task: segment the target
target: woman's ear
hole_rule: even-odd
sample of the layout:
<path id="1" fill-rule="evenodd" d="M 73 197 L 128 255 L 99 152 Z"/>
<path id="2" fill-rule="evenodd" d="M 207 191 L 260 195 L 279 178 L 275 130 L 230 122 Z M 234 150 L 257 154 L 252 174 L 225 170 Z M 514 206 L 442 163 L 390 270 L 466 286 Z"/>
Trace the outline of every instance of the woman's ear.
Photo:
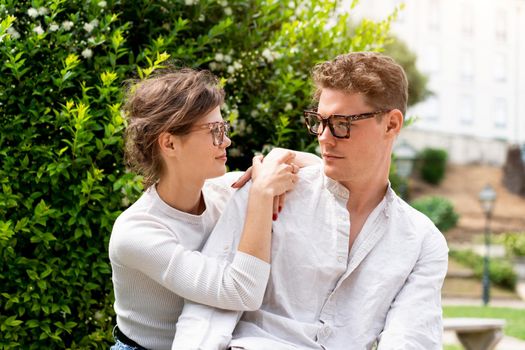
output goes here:
<path id="1" fill-rule="evenodd" d="M 400 110 L 396 109 L 392 109 L 386 116 L 387 120 L 386 127 L 386 133 L 388 134 L 392 134 L 394 137 L 398 135 L 403 125 L 403 119 L 404 121 L 403 115 Z"/>
<path id="2" fill-rule="evenodd" d="M 178 144 L 176 136 L 173 135 L 168 132 L 164 132 L 162 133 L 161 133 L 158 139 L 159 148 L 161 153 L 167 157 L 171 157 L 175 156 L 178 150 Z"/>

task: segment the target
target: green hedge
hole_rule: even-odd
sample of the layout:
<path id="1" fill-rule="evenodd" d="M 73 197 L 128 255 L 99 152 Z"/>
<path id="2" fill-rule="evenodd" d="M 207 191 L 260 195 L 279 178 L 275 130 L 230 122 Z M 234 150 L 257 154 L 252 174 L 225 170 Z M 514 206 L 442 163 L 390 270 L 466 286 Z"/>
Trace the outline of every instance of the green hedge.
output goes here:
<path id="1" fill-rule="evenodd" d="M 126 124 L 120 112 L 122 81 L 135 76 L 144 77 L 170 60 L 176 64 L 209 69 L 223 77 L 228 99 L 223 113 L 236 124 L 234 140 L 237 145 L 230 153 L 233 168 L 239 166 L 265 143 L 312 150 L 316 141 L 308 136 L 298 116 L 310 102 L 309 69 L 317 62 L 347 51 L 379 49 L 388 29 L 390 18 L 380 23 L 364 21 L 350 31 L 347 18 L 334 16 L 335 0 L 292 1 L 242 0 L 233 2 L 200 0 L 170 1 L 20 1 L 4 0 L 0 6 L 0 169 L 0 333 L 0 349 L 108 348 L 114 323 L 111 274 L 107 253 L 108 240 L 114 219 L 141 192 L 140 179 L 125 170 L 122 158 L 122 132 Z"/>
<path id="2" fill-rule="evenodd" d="M 441 149 L 426 148 L 421 152 L 420 156 L 421 176 L 423 180 L 431 184 L 437 185 L 442 181 L 445 175 L 446 170 L 447 158 L 448 156 L 446 151 Z"/>
<path id="3" fill-rule="evenodd" d="M 510 290 L 514 290 L 517 282 L 517 276 L 511 264 L 507 261 L 497 258 L 491 258 L 489 264 L 489 276 L 491 281 L 497 285 Z M 472 251 L 468 250 L 450 250 L 449 254 L 451 258 L 455 259 L 456 261 L 473 269 L 476 277 L 482 278 L 483 274 L 483 258 Z"/>
<path id="4" fill-rule="evenodd" d="M 503 241 L 506 251 L 506 253 L 513 257 L 525 257 L 525 232 L 511 232 L 503 234 Z"/>
<path id="5" fill-rule="evenodd" d="M 444 232 L 455 227 L 459 218 L 459 214 L 455 211 L 452 203 L 447 198 L 436 196 L 427 196 L 413 201 L 411 205 L 416 209 L 428 216 L 440 231 Z"/>

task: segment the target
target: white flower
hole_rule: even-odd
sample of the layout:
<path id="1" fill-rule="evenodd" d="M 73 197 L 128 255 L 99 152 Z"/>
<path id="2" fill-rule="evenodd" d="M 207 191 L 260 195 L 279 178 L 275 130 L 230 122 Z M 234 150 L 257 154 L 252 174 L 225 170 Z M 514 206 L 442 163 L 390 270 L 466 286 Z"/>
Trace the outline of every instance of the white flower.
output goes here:
<path id="1" fill-rule="evenodd" d="M 85 49 L 81 52 L 81 54 L 82 56 L 87 59 L 91 58 L 93 54 L 92 50 L 88 48 L 87 48 Z"/>
<path id="2" fill-rule="evenodd" d="M 226 7 L 224 10 L 224 12 L 227 16 L 231 16 L 232 14 L 232 9 L 230 7 Z"/>
<path id="3" fill-rule="evenodd" d="M 228 63 L 231 63 L 232 61 L 232 57 L 229 55 L 224 55 L 224 61 Z"/>
<path id="4" fill-rule="evenodd" d="M 209 65 L 210 70 L 214 71 L 218 70 L 219 65 L 216 63 L 215 62 L 211 62 Z"/>
<path id="5" fill-rule="evenodd" d="M 107 6 L 107 2 L 105 1 L 99 1 L 97 5 L 102 8 L 105 8 Z"/>
<path id="6" fill-rule="evenodd" d="M 235 61 L 233 64 L 234 69 L 236 70 L 240 70 L 242 67 L 242 65 L 239 61 Z"/>
<path id="7" fill-rule="evenodd" d="M 287 111 L 289 111 L 293 109 L 293 107 L 291 103 L 287 103 L 285 106 L 284 110 Z"/>
<path id="8" fill-rule="evenodd" d="M 95 44 L 96 39 L 94 38 L 96 37 L 89 37 L 88 40 L 89 43 L 94 44 Z"/>
<path id="9" fill-rule="evenodd" d="M 12 27 L 10 27 L 7 29 L 7 33 L 11 36 L 12 39 L 16 39 L 15 40 L 20 38 L 20 35 L 18 31 Z"/>
<path id="10" fill-rule="evenodd" d="M 52 23 L 49 27 L 49 30 L 52 32 L 54 32 L 58 30 L 59 28 L 59 27 L 56 23 Z"/>
<path id="11" fill-rule="evenodd" d="M 45 7 L 42 7 L 38 8 L 38 14 L 41 15 L 45 15 L 49 12 L 47 8 Z"/>
<path id="12" fill-rule="evenodd" d="M 94 28 L 93 24 L 89 23 L 85 23 L 83 27 L 85 31 L 86 30 L 89 34 Z"/>
<path id="13" fill-rule="evenodd" d="M 90 24 L 94 26 L 94 27 L 98 26 L 99 22 L 97 19 L 95 19 L 91 21 Z"/>
<path id="14" fill-rule="evenodd" d="M 263 50 L 262 55 L 268 62 L 272 62 L 274 59 L 272 52 L 267 48 Z"/>
<path id="15" fill-rule="evenodd" d="M 235 68 L 234 67 L 230 65 L 230 66 L 227 67 L 227 71 L 229 74 L 233 74 L 235 72 Z"/>
<path id="16" fill-rule="evenodd" d="M 224 59 L 224 55 L 220 53 L 217 53 L 215 56 L 215 61 L 220 62 L 222 62 Z"/>
<path id="17" fill-rule="evenodd" d="M 28 9 L 27 13 L 30 17 L 35 18 L 39 15 L 38 10 L 36 10 L 36 9 L 32 7 Z"/>
<path id="18" fill-rule="evenodd" d="M 185 0 L 185 5 L 190 6 L 194 5 L 197 1 L 198 0 Z"/>
<path id="19" fill-rule="evenodd" d="M 73 27 L 74 23 L 71 21 L 65 21 L 62 24 L 62 28 L 63 26 L 64 30 L 68 31 L 69 30 Z"/>
<path id="20" fill-rule="evenodd" d="M 33 31 L 39 35 L 42 35 L 44 32 L 43 28 L 39 25 L 40 26 L 35 26 L 37 27 L 33 28 Z"/>
<path id="21" fill-rule="evenodd" d="M 250 114 L 251 114 L 251 116 L 255 118 L 256 117 L 260 114 L 259 113 L 257 110 L 252 110 Z"/>

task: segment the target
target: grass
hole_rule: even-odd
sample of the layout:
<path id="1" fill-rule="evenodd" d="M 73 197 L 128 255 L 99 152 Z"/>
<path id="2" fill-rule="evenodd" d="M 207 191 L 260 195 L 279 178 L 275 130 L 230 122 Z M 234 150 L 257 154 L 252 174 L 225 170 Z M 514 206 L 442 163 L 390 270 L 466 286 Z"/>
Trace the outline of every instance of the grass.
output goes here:
<path id="1" fill-rule="evenodd" d="M 443 350 L 464 350 L 464 348 L 460 345 L 444 345 Z"/>
<path id="2" fill-rule="evenodd" d="M 525 341 L 525 309 L 516 309 L 495 307 L 469 306 L 444 306 L 443 311 L 444 317 L 466 317 L 489 318 L 499 318 L 507 320 L 504 329 L 505 335 L 511 336 Z M 450 350 L 457 349 L 453 347 L 445 347 L 445 349 Z"/>

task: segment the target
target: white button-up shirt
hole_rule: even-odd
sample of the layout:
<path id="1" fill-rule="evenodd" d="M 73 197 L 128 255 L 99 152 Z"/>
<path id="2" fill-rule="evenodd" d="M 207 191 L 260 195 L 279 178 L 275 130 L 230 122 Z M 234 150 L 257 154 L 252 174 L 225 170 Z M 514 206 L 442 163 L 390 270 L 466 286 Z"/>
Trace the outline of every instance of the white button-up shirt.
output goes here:
<path id="1" fill-rule="evenodd" d="M 212 308 L 187 302 L 179 321 L 172 349 L 210 349 L 225 348 L 230 341 L 231 348 L 254 349 L 371 349 L 375 344 L 380 350 L 391 349 L 442 349 L 442 315 L 440 293 L 447 268 L 448 250 L 444 237 L 428 218 L 408 205 L 389 188 L 382 202 L 371 212 L 349 253 L 349 236 L 351 221 L 347 208 L 349 194 L 346 188 L 324 175 L 322 166 L 301 168 L 299 181 L 294 191 L 288 194 L 283 210 L 273 225 L 271 274 L 260 310 L 244 313 L 235 327 L 241 314 Z M 244 187 L 232 198 L 205 247 L 204 253 L 231 259 L 243 226 L 248 189 Z"/>

